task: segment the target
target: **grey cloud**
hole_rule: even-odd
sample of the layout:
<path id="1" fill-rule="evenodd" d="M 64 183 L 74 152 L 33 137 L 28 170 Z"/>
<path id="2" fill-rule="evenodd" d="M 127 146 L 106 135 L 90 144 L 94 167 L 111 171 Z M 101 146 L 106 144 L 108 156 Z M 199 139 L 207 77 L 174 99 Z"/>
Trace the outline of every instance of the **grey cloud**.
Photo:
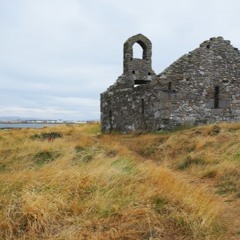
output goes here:
<path id="1" fill-rule="evenodd" d="M 122 72 L 122 44 L 128 37 L 141 32 L 151 39 L 153 46 L 153 69 L 158 73 L 182 55 L 195 48 L 203 41 L 213 36 L 221 35 L 230 40 L 236 47 L 240 46 L 240 34 L 238 33 L 240 16 L 238 12 L 240 5 L 239 0 L 201 0 L 184 0 L 180 1 L 174 0 L 163 1 L 155 0 L 144 1 L 134 0 L 97 0 L 90 1 L 68 0 L 13 0 L 0 2 L 0 25 L 1 29 L 0 46 L 0 85 L 1 105 L 0 117 L 8 114 L 24 116 L 28 115 L 52 117 L 67 119 L 76 119 L 99 118 L 99 94 L 112 84 Z"/>

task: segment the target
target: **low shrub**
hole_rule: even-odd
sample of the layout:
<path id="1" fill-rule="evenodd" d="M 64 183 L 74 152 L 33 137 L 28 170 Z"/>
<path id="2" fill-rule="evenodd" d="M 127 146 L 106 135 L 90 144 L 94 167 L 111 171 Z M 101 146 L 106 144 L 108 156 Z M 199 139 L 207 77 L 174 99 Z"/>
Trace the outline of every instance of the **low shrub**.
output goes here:
<path id="1" fill-rule="evenodd" d="M 60 156 L 60 153 L 56 152 L 47 151 L 47 150 L 45 151 L 41 151 L 35 154 L 35 155 L 33 159 L 36 164 L 40 166 L 41 166 L 56 159 L 56 158 Z"/>
<path id="2" fill-rule="evenodd" d="M 61 138 L 64 136 L 61 133 L 57 132 L 51 132 L 47 133 L 35 134 L 30 137 L 33 140 L 53 140 L 57 138 Z"/>

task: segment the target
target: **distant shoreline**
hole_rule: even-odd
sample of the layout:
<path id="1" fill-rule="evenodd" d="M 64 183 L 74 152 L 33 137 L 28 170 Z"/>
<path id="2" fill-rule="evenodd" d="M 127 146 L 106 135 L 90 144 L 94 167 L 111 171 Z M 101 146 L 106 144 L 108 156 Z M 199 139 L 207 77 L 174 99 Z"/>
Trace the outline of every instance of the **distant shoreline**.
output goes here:
<path id="1" fill-rule="evenodd" d="M 99 122 L 97 121 L 89 121 L 85 122 L 68 122 L 50 123 L 34 123 L 16 122 L 0 122 L 0 130 L 9 129 L 14 129 L 31 128 L 40 128 L 56 126 L 61 125 L 72 125 L 77 124 L 92 123 Z"/>
<path id="2" fill-rule="evenodd" d="M 32 128 L 43 128 L 45 127 L 56 126 L 60 124 L 50 123 L 46 124 L 40 123 L 0 123 L 0 130 L 15 129 Z"/>
<path id="3" fill-rule="evenodd" d="M 55 123 L 45 122 L 47 123 L 44 122 L 40 122 L 42 123 L 38 122 L 40 123 L 36 122 L 11 122 L 13 121 L 9 122 L 7 121 L 4 121 L 0 122 L 0 124 L 68 124 L 66 123 Z"/>

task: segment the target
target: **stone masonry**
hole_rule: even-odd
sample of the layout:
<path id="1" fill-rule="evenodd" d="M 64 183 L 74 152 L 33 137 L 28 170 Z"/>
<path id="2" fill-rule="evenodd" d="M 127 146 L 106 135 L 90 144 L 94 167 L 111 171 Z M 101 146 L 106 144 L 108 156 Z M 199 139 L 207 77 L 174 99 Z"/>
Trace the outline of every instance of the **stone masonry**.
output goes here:
<path id="1" fill-rule="evenodd" d="M 230 122 L 240 121 L 240 51 L 232 46 L 229 41 L 225 40 L 221 37 L 213 38 L 204 42 L 196 49 L 183 56 L 158 75 L 152 70 L 151 64 L 152 46 L 150 40 L 141 34 L 138 34 L 128 39 L 124 44 L 124 66 L 123 73 L 117 80 L 114 85 L 110 86 L 105 92 L 101 94 L 101 114 L 102 132 L 107 132 L 116 131 L 124 133 L 134 131 L 140 132 L 157 131 L 164 129 L 171 129 L 181 126 L 197 125 L 202 124 L 225 121 Z M 139 44 L 143 50 L 143 54 L 142 59 L 133 58 L 133 44 Z"/>

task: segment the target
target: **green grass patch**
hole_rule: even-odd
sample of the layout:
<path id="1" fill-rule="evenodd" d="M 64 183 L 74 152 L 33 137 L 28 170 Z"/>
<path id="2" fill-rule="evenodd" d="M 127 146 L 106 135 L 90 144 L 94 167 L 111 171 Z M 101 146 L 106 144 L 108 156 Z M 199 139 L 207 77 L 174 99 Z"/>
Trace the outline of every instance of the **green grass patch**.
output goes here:
<path id="1" fill-rule="evenodd" d="M 115 160 L 112 164 L 111 166 L 115 167 L 121 170 L 126 173 L 131 174 L 136 174 L 138 172 L 133 161 L 130 159 L 122 158 L 118 158 L 120 159 Z"/>
<path id="2" fill-rule="evenodd" d="M 218 190 L 217 191 L 218 194 L 223 195 L 229 194 L 233 194 L 238 197 L 240 197 L 240 188 L 239 177 L 240 176 L 229 173 L 227 173 L 223 176 L 222 176 L 220 181 L 217 186 Z"/>
<path id="3" fill-rule="evenodd" d="M 95 157 L 98 151 L 97 149 L 87 148 L 80 146 L 76 146 L 74 149 L 75 153 L 76 153 L 73 159 L 74 160 L 78 162 L 78 163 L 83 162 L 83 163 L 87 163 L 93 160 Z"/>
<path id="4" fill-rule="evenodd" d="M 41 151 L 35 154 L 33 159 L 35 163 L 39 166 L 41 166 L 47 163 L 51 162 L 60 156 L 60 153 L 55 151 L 53 152 L 49 151 L 45 150 L 47 151 Z"/>
<path id="5" fill-rule="evenodd" d="M 76 153 L 80 153 L 86 150 L 86 148 L 81 146 L 75 146 L 74 150 Z"/>
<path id="6" fill-rule="evenodd" d="M 61 133 L 57 132 L 48 132 L 50 133 L 45 133 L 35 134 L 29 137 L 33 140 L 53 140 L 58 138 L 62 138 L 64 136 Z"/>
<path id="7" fill-rule="evenodd" d="M 183 160 L 183 161 L 178 164 L 177 169 L 182 170 L 184 170 L 193 166 L 194 165 L 206 165 L 206 161 L 205 163 L 204 159 L 200 158 L 196 158 L 188 157 L 187 158 Z"/>
<path id="8" fill-rule="evenodd" d="M 3 163 L 0 163 L 0 172 L 4 172 L 8 170 L 7 167 L 7 165 Z"/>
<path id="9" fill-rule="evenodd" d="M 167 200 L 164 198 L 159 196 L 155 196 L 152 200 L 153 208 L 157 213 L 161 213 L 167 203 Z"/>

